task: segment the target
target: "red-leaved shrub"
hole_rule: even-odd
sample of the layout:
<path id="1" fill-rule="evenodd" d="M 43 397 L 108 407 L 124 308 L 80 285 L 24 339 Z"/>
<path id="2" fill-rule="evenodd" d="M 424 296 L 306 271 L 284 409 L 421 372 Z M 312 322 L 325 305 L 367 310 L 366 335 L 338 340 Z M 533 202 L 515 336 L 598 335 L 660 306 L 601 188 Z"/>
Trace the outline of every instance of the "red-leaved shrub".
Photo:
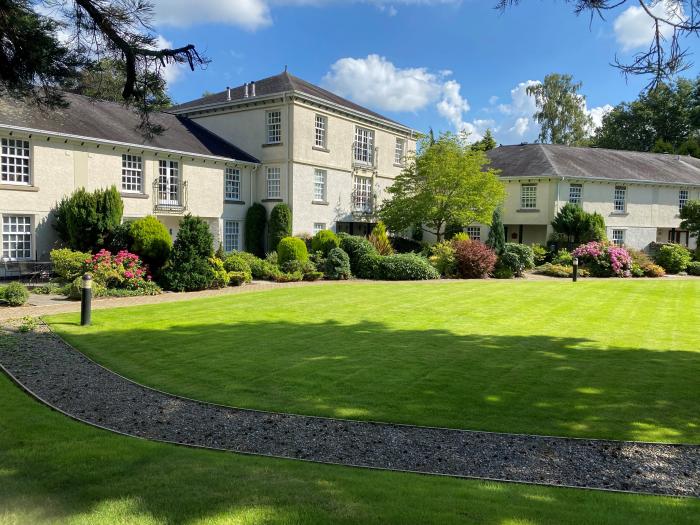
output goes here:
<path id="1" fill-rule="evenodd" d="M 497 261 L 497 257 L 494 251 L 481 242 L 473 240 L 462 240 L 454 242 L 455 256 L 459 277 L 468 279 L 479 278 L 485 278 L 492 272 Z"/>

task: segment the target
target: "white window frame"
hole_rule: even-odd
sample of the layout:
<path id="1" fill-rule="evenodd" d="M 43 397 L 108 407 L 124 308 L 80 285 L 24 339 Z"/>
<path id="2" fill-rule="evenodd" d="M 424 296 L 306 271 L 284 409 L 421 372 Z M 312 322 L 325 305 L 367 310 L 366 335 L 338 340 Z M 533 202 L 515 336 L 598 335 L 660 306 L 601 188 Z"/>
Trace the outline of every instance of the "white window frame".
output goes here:
<path id="1" fill-rule="evenodd" d="M 313 202 L 326 202 L 327 171 L 322 169 L 314 169 L 314 191 Z"/>
<path id="2" fill-rule="evenodd" d="M 158 191 L 157 202 L 162 205 L 181 205 L 181 195 L 180 162 L 175 160 L 163 159 L 159 161 Z"/>
<path id="3" fill-rule="evenodd" d="M 625 229 L 612 229 L 611 236 L 611 240 L 615 246 L 624 246 L 625 240 Z"/>
<path id="4" fill-rule="evenodd" d="M 353 158 L 356 163 L 373 166 L 374 156 L 374 130 L 357 126 L 355 127 L 355 137 Z"/>
<path id="5" fill-rule="evenodd" d="M 326 230 L 326 223 L 319 223 L 315 222 L 314 224 L 313 222 L 313 234 L 316 235 L 319 231 Z"/>
<path id="6" fill-rule="evenodd" d="M 569 189 L 569 197 L 568 202 L 581 207 L 582 203 L 583 185 L 574 183 L 575 184 L 570 184 Z"/>
<path id="7" fill-rule="evenodd" d="M 687 189 L 680 189 L 678 195 L 679 213 L 681 212 L 688 201 L 689 199 L 689 190 Z"/>
<path id="8" fill-rule="evenodd" d="M 481 241 L 481 227 L 479 226 L 468 226 L 466 230 L 467 235 L 468 235 L 471 240 Z"/>
<path id="9" fill-rule="evenodd" d="M 33 217 L 29 215 L 4 214 L 1 218 L 0 225 L 0 235 L 1 239 L 0 252 L 0 258 L 9 261 L 23 261 L 32 259 L 33 245 Z"/>
<path id="10" fill-rule="evenodd" d="M 32 178 L 31 169 L 31 153 L 30 142 L 24 139 L 10 138 L 3 137 L 0 142 L 1 159 L 0 166 L 0 184 L 21 185 L 27 186 L 31 185 Z"/>
<path id="11" fill-rule="evenodd" d="M 241 228 L 240 221 L 229 219 L 224 219 L 223 230 L 223 247 L 225 252 L 239 251 L 241 246 L 240 237 Z"/>
<path id="12" fill-rule="evenodd" d="M 405 162 L 406 139 L 399 137 L 397 137 L 395 142 L 394 163 L 399 166 L 404 166 Z"/>
<path id="13" fill-rule="evenodd" d="M 135 193 L 139 194 L 143 193 L 143 160 L 141 156 L 129 154 L 122 154 L 122 167 L 121 190 L 125 193 Z"/>
<path id="14" fill-rule="evenodd" d="M 241 182 L 240 169 L 226 166 L 224 176 L 224 199 L 228 201 L 241 201 Z"/>
<path id="15" fill-rule="evenodd" d="M 281 167 L 267 167 L 266 172 L 266 181 L 267 199 L 274 199 L 281 198 Z"/>
<path id="16" fill-rule="evenodd" d="M 613 209 L 615 213 L 626 213 L 626 205 L 627 187 L 618 185 L 614 187 L 613 204 Z"/>
<path id="17" fill-rule="evenodd" d="M 272 110 L 266 112 L 266 138 L 267 144 L 281 144 L 281 117 L 282 113 L 281 110 Z"/>
<path id="18" fill-rule="evenodd" d="M 537 183 L 522 183 L 521 186 L 521 193 L 520 197 L 521 203 L 521 209 L 537 209 Z"/>
<path id="19" fill-rule="evenodd" d="M 353 182 L 353 206 L 354 210 L 366 213 L 372 213 L 372 179 L 373 178 L 355 175 Z"/>
<path id="20" fill-rule="evenodd" d="M 327 149 L 327 139 L 328 119 L 325 115 L 315 114 L 315 134 L 314 143 L 317 148 Z"/>

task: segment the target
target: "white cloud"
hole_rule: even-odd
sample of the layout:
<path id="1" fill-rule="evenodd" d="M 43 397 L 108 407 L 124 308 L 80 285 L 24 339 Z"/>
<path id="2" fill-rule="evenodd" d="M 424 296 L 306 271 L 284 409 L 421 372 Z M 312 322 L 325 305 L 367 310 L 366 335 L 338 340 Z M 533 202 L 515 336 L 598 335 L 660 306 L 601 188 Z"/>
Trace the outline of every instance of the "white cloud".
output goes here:
<path id="1" fill-rule="evenodd" d="M 528 80 L 524 82 L 521 82 L 510 91 L 511 101 L 509 104 L 500 104 L 498 107 L 499 111 L 507 115 L 521 115 L 526 114 L 529 116 L 533 114 L 536 109 L 535 97 L 527 94 L 527 88 L 531 86 L 541 84 L 540 80 Z"/>
<path id="2" fill-rule="evenodd" d="M 513 133 L 517 136 L 522 138 L 528 130 L 530 126 L 530 117 L 518 117 L 513 125 L 507 130 L 512 133 Z"/>
<path id="3" fill-rule="evenodd" d="M 155 7 L 155 20 L 156 24 L 184 27 L 205 23 L 218 23 L 238 26 L 250 30 L 254 30 L 270 25 L 272 21 L 271 10 L 276 6 L 303 6 L 322 7 L 333 4 L 351 3 L 368 4 L 373 5 L 390 16 L 394 16 L 398 13 L 396 5 L 432 6 L 437 5 L 457 4 L 462 0 L 198 0 L 195 4 L 190 0 L 153 0 Z"/>
<path id="4" fill-rule="evenodd" d="M 425 68 L 398 68 L 384 57 L 371 53 L 365 58 L 342 58 L 331 65 L 330 72 L 323 77 L 322 83 L 327 89 L 361 104 L 388 111 L 415 111 L 423 108 L 439 97 L 441 89 L 440 76 L 430 72 Z"/>
<path id="5" fill-rule="evenodd" d="M 650 45 L 654 36 L 654 23 L 652 19 L 641 6 L 630 6 L 617 17 L 614 22 L 614 29 L 617 40 L 623 51 L 629 51 Z M 655 3 L 651 2 L 647 4 L 649 9 L 654 15 L 677 21 L 685 19 L 682 6 L 677 0 L 660 0 Z M 673 27 L 668 24 L 662 23 L 660 27 L 663 38 L 669 38 L 673 32 Z"/>
<path id="6" fill-rule="evenodd" d="M 593 122 L 593 124 L 590 130 L 592 133 L 597 128 L 601 126 L 603 117 L 614 108 L 609 104 L 605 104 L 605 105 L 586 110 L 591 117 Z"/>
<path id="7" fill-rule="evenodd" d="M 452 79 L 444 83 L 441 100 L 437 104 L 438 113 L 449 121 L 458 132 L 468 126 L 463 120 L 463 114 L 469 111 L 470 107 L 468 101 L 460 95 L 461 85 Z"/>

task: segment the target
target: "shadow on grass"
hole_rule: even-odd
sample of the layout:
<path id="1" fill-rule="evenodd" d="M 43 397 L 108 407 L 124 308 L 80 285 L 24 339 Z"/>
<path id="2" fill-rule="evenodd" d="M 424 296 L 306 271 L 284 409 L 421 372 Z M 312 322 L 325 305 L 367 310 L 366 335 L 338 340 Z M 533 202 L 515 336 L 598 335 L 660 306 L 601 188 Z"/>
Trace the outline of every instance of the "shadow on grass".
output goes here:
<path id="1" fill-rule="evenodd" d="M 697 410 L 697 379 L 700 375 L 700 353 L 688 351 L 614 348 L 581 337 L 461 335 L 442 330 L 398 330 L 372 320 L 345 324 L 334 321 L 301 323 L 233 321 L 229 324 L 171 324 L 159 319 L 160 330 L 131 326 L 126 318 L 117 328 L 102 322 L 97 312 L 95 327 L 81 328 L 69 323 L 53 323 L 53 327 L 77 348 L 109 368 L 143 384 L 188 397 L 240 407 L 336 417 L 495 431 L 618 439 L 700 443 L 700 414 Z"/>
<path id="2" fill-rule="evenodd" d="M 0 523 L 160 523 L 175 524 L 204 523 L 502 523 L 692 523 L 700 509 L 700 500 L 625 495 L 577 490 L 488 483 L 396 473 L 388 473 L 188 449 L 118 436 L 76 423 L 34 402 L 0 374 L 0 516 Z"/>

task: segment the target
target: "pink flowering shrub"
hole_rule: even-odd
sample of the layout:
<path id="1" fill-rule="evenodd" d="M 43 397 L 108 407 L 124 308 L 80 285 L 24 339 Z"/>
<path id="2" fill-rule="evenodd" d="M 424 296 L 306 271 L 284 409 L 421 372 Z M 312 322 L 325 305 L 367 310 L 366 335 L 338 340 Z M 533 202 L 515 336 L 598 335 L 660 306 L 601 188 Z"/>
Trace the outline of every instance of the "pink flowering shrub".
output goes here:
<path id="1" fill-rule="evenodd" d="M 95 282 L 107 288 L 112 288 L 148 292 L 155 286 L 146 266 L 136 254 L 123 250 L 114 255 L 110 251 L 103 249 L 86 259 L 84 263 L 84 272 L 91 273 Z"/>
<path id="2" fill-rule="evenodd" d="M 631 277 L 632 258 L 626 249 L 604 242 L 593 241 L 578 247 L 572 252 L 572 257 L 578 257 L 581 265 L 585 266 L 593 276 L 602 277 L 609 277 L 613 276 L 624 277 Z"/>

